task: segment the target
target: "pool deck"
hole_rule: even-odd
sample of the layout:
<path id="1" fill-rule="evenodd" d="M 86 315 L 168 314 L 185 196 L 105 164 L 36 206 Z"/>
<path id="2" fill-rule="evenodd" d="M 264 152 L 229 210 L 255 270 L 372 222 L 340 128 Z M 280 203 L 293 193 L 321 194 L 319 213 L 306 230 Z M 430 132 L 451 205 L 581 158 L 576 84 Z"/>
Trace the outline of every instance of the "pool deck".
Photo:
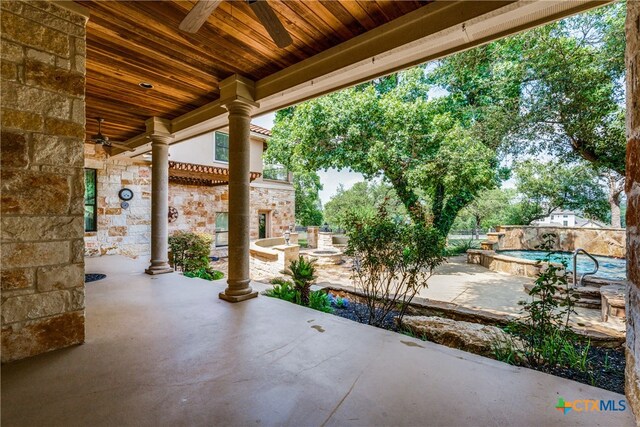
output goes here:
<path id="1" fill-rule="evenodd" d="M 524 290 L 524 284 L 532 283 L 534 279 L 492 271 L 480 265 L 466 263 L 466 256 L 448 257 L 447 262 L 438 267 L 431 278 L 427 281 L 428 287 L 421 289 L 417 296 L 428 300 L 451 303 L 470 308 L 483 310 L 506 315 L 516 315 L 520 313 L 521 307 L 517 302 L 531 298 Z M 611 317 L 609 322 L 602 322 L 600 309 L 593 309 L 581 307 L 576 307 L 576 313 L 571 317 L 574 324 L 584 328 L 593 326 L 600 330 L 609 331 L 616 336 L 627 330 L 624 321 Z M 335 266 L 330 269 L 320 269 L 317 282 L 318 286 L 332 286 L 352 290 L 353 286 L 350 277 L 351 271 L 349 263 L 339 266 Z"/>

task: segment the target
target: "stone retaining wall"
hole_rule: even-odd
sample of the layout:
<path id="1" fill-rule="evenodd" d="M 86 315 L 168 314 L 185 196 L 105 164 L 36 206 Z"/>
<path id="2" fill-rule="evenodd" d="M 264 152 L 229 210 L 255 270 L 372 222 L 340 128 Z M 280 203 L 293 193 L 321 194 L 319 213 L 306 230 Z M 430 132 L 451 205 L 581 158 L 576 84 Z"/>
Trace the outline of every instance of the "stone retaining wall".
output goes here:
<path id="1" fill-rule="evenodd" d="M 1 269 L 2 307 L 1 312 L 2 334 L 1 345 L 2 363 L 81 343 L 85 338 L 83 232 L 84 191 L 83 142 L 85 135 L 85 16 L 49 2 L 3 1 L 1 3 L 1 67 L 2 85 L 1 108 L 2 112 L 1 177 L 2 248 Z"/>
<path id="2" fill-rule="evenodd" d="M 626 312 L 627 318 L 626 384 L 625 390 L 628 401 L 636 417 L 640 417 L 640 341 L 638 337 L 640 333 L 640 1 L 627 1 L 626 35 L 627 103 L 627 135 L 628 141 L 626 163 L 626 191 L 628 206 L 626 215 L 627 233 L 627 267 L 629 284 L 628 288 Z"/>
<path id="3" fill-rule="evenodd" d="M 514 275 L 533 278 L 538 276 L 540 269 L 536 261 L 519 258 L 498 254 L 491 250 L 476 250 L 472 249 L 467 251 L 467 263 L 480 265 L 493 271 L 502 272 Z"/>
<path id="4" fill-rule="evenodd" d="M 250 272 L 252 280 L 257 280 L 267 282 L 274 278 L 284 276 L 283 271 L 288 267 L 292 260 L 298 259 L 300 246 L 297 243 L 297 234 L 295 234 L 295 243 L 286 246 L 284 238 L 271 238 L 258 240 L 252 243 L 250 249 Z"/>
<path id="5" fill-rule="evenodd" d="M 549 233 L 555 234 L 558 238 L 555 249 L 570 252 L 581 247 L 591 254 L 621 258 L 625 257 L 626 234 L 624 229 L 602 229 L 559 227 L 511 226 L 500 226 L 497 233 L 491 233 L 497 240 L 497 250 L 535 250 L 543 241 L 543 235 Z"/>

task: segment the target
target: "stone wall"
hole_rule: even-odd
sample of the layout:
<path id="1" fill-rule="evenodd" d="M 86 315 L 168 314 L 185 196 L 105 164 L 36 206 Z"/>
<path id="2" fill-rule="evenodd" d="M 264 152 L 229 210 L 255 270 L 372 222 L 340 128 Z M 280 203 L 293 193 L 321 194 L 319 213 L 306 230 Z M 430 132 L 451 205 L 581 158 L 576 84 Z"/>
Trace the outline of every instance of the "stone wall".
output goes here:
<path id="1" fill-rule="evenodd" d="M 570 252 L 581 247 L 591 254 L 624 258 L 626 251 L 625 245 L 626 241 L 626 234 L 624 229 L 604 229 L 557 227 L 511 226 L 500 226 L 497 233 L 492 233 L 498 240 L 497 250 L 533 250 L 542 243 L 544 234 L 552 233 L 558 236 L 555 249 Z"/>
<path id="2" fill-rule="evenodd" d="M 2 363 L 84 342 L 84 318 L 83 203 L 84 196 L 83 143 L 85 132 L 85 33 L 86 17 L 49 2 L 1 1 L 1 78 L 2 143 L 1 148 L 1 224 L 2 260 L 1 283 Z"/>
<path id="3" fill-rule="evenodd" d="M 97 170 L 97 232 L 85 232 L 85 256 L 94 256 L 119 254 L 131 257 L 145 256 L 150 253 L 151 168 L 149 162 L 132 160 L 124 158 L 108 159 L 102 146 L 91 144 L 85 144 L 85 167 Z M 121 207 L 122 201 L 117 193 L 124 187 L 131 189 L 134 195 L 126 209 Z"/>
<path id="4" fill-rule="evenodd" d="M 638 336 L 640 332 L 640 1 L 627 1 L 627 8 L 626 35 L 627 41 L 626 51 L 627 87 L 627 135 L 628 139 L 626 169 L 626 193 L 628 200 L 628 207 L 626 216 L 627 230 L 627 249 L 628 279 L 629 283 L 626 308 L 627 318 L 626 385 L 626 393 L 628 401 L 636 417 L 640 417 L 640 340 Z"/>
<path id="5" fill-rule="evenodd" d="M 287 185 L 267 186 L 261 183 L 255 183 L 251 189 L 251 199 L 250 212 L 251 218 L 250 239 L 256 239 L 259 237 L 258 220 L 258 215 L 259 211 L 267 211 L 271 212 L 271 237 L 281 237 L 286 229 L 295 224 L 295 194 L 293 186 Z"/>
<path id="6" fill-rule="evenodd" d="M 175 208 L 178 212 L 178 217 L 176 221 L 168 225 L 170 233 L 176 230 L 185 230 L 215 234 L 216 212 L 228 212 L 228 186 L 207 187 L 180 185 L 171 183 L 169 190 L 169 206 Z M 251 224 L 250 235 L 251 239 L 257 239 L 259 234 L 258 223 L 258 212 L 263 211 L 271 212 L 271 236 L 280 238 L 287 227 L 295 222 L 295 196 L 293 187 L 281 187 L 251 186 L 250 203 Z"/>
<path id="7" fill-rule="evenodd" d="M 215 228 L 216 214 L 219 212 L 227 212 L 228 196 L 228 186 L 209 187 L 175 184 L 170 182 L 169 191 L 169 206 L 175 208 L 178 213 L 177 219 L 169 224 L 169 233 L 171 234 L 177 230 L 213 234 L 215 233 Z"/>
<path id="8" fill-rule="evenodd" d="M 123 158 L 108 158 L 102 147 L 91 144 L 85 144 L 85 167 L 97 170 L 97 232 L 85 232 L 85 256 L 96 256 L 118 254 L 131 257 L 146 256 L 150 254 L 151 170 L 149 162 Z M 175 208 L 178 213 L 177 219 L 169 224 L 169 234 L 179 230 L 214 234 L 216 216 L 217 212 L 228 212 L 228 186 L 209 187 L 185 185 L 169 183 L 169 206 Z M 251 187 L 251 239 L 258 239 L 258 211 L 271 211 L 271 227 L 273 236 L 281 236 L 283 230 L 295 221 L 295 200 L 293 186 L 267 186 L 259 184 Z M 134 195 L 127 209 L 122 208 L 118 193 L 124 187 L 131 189 Z M 224 256 L 224 251 L 217 254 Z"/>

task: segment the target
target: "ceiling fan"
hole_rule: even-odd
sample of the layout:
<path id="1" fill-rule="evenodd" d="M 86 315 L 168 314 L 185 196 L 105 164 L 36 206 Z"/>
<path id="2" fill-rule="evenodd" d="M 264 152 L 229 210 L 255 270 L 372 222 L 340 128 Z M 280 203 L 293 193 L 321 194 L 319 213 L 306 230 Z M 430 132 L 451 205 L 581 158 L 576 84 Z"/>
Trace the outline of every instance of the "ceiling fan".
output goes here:
<path id="1" fill-rule="evenodd" d="M 123 144 L 118 143 L 110 141 L 109 138 L 101 133 L 101 125 L 104 121 L 105 118 L 99 117 L 95 119 L 98 123 L 98 133 L 92 136 L 92 138 L 88 141 L 101 145 L 105 147 L 113 147 L 127 151 L 135 151 L 135 150 Z"/>
<path id="2" fill-rule="evenodd" d="M 291 37 L 284 27 L 282 23 L 266 0 L 247 0 L 250 7 L 276 44 L 280 48 L 284 48 L 288 46 L 292 43 Z M 223 0 L 198 0 L 179 26 L 181 30 L 192 33 L 197 32 L 204 23 L 220 4 Z"/>

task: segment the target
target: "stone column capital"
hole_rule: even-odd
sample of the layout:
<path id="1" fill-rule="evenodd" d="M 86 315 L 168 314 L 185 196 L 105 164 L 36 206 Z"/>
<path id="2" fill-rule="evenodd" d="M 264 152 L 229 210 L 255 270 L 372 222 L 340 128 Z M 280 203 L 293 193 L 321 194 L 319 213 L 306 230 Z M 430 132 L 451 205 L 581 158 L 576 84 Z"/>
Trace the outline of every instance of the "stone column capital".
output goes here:
<path id="1" fill-rule="evenodd" d="M 168 145 L 174 137 L 172 135 L 164 134 L 152 134 L 148 137 L 151 141 L 153 147 L 154 144 L 164 145 Z"/>
<path id="2" fill-rule="evenodd" d="M 244 116 L 250 117 L 252 111 L 260 105 L 252 100 L 240 97 L 236 97 L 236 98 L 224 101 L 224 107 L 228 110 L 229 114 Z"/>

